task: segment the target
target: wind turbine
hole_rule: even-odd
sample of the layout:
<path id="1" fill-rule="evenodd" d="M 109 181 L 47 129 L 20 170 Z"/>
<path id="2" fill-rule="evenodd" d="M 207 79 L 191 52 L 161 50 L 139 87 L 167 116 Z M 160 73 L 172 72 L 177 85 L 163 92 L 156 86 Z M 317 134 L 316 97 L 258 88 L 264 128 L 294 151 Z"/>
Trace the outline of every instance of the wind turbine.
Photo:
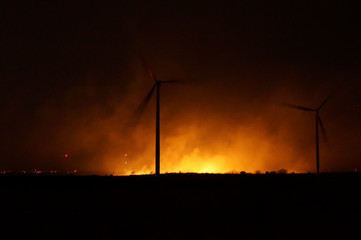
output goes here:
<path id="1" fill-rule="evenodd" d="M 284 103 L 284 105 L 289 107 L 305 111 L 315 112 L 315 117 L 316 129 L 315 127 L 316 135 L 316 163 L 317 175 L 319 175 L 319 129 L 318 131 L 319 127 L 320 126 L 322 133 L 326 141 L 327 142 L 328 142 L 326 133 L 321 119 L 319 114 L 319 110 L 327 103 L 332 96 L 333 95 L 329 95 L 317 108 L 310 108 L 297 105 L 288 103 Z"/>
<path id="2" fill-rule="evenodd" d="M 156 126 L 155 133 L 156 131 L 155 152 L 155 174 L 158 175 L 160 174 L 160 88 L 163 84 L 176 83 L 180 81 L 176 80 L 159 80 L 156 76 L 153 71 L 148 64 L 146 64 L 147 66 L 148 72 L 154 83 L 153 87 L 150 90 L 138 108 L 137 113 L 139 115 L 143 112 L 146 106 L 150 100 L 153 95 L 154 91 L 156 91 Z"/>

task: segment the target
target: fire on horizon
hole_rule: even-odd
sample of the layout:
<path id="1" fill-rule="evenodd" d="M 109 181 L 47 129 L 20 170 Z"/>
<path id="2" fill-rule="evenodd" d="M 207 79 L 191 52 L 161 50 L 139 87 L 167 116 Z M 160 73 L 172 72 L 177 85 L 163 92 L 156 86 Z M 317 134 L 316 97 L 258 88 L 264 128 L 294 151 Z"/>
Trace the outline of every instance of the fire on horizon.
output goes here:
<path id="1" fill-rule="evenodd" d="M 5 1 L 0 4 L 2 38 L 1 71 L 1 110 L 0 125 L 2 134 L 0 148 L 2 154 L 0 169 L 22 170 L 26 169 L 95 171 L 117 174 L 144 173 L 154 172 L 155 138 L 155 96 L 136 120 L 132 116 L 154 83 L 138 56 L 143 55 L 159 79 L 179 79 L 185 82 L 174 87 L 162 86 L 160 97 L 160 172 L 260 172 L 286 169 L 290 172 L 316 172 L 315 153 L 314 116 L 282 107 L 283 101 L 316 108 L 331 92 L 336 92 L 319 113 L 329 140 L 327 145 L 320 137 L 320 171 L 354 171 L 361 168 L 361 107 L 361 47 L 358 41 L 358 7 L 332 0 L 326 3 L 288 2 L 278 1 L 259 3 L 251 1 L 209 1 L 202 3 L 191 1 L 138 1 L 109 3 L 93 2 L 86 5 L 79 3 Z"/>

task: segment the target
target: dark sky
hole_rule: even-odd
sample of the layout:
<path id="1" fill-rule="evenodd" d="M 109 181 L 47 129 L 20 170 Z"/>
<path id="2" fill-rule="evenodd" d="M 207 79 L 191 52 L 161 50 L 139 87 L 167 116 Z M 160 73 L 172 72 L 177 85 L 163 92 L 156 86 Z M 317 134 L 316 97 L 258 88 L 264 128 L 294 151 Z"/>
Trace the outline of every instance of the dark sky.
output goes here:
<path id="1" fill-rule="evenodd" d="M 360 24 L 359 7 L 356 2 L 340 1 L 88 1 L 5 1 L 0 2 L 1 63 L 0 68 L 0 106 L 1 150 L 0 169 L 77 169 L 111 173 L 148 172 L 153 170 L 154 156 L 154 102 L 150 103 L 138 125 L 129 130 L 130 117 L 153 84 L 139 57 L 145 59 L 160 79 L 183 79 L 185 84 L 162 87 L 161 100 L 162 171 L 262 171 L 284 169 L 300 172 L 315 171 L 314 114 L 281 107 L 280 102 L 288 102 L 315 108 L 332 92 L 337 93 L 320 112 L 329 138 L 329 145 L 321 144 L 321 171 L 351 171 L 356 167 L 361 169 L 361 69 Z M 70 154 L 66 160 L 63 154 Z"/>

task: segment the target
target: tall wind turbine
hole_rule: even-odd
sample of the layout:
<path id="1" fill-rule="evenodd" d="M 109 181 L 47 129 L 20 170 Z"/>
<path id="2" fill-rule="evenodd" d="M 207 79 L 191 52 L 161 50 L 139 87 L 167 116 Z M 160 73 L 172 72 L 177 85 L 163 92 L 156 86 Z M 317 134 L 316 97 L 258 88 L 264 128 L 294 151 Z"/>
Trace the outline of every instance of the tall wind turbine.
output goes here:
<path id="1" fill-rule="evenodd" d="M 289 107 L 305 111 L 315 112 L 315 119 L 316 129 L 315 127 L 316 135 L 316 162 L 317 176 L 319 173 L 319 130 L 318 130 L 320 125 L 322 133 L 323 134 L 326 141 L 327 142 L 328 141 L 327 138 L 325 130 L 321 119 L 319 114 L 319 110 L 327 103 L 332 96 L 331 94 L 330 96 L 325 99 L 317 108 L 311 108 L 300 106 L 293 104 L 285 103 L 284 105 L 288 106 Z"/>
<path id="2" fill-rule="evenodd" d="M 150 76 L 154 82 L 153 86 L 142 102 L 137 111 L 137 114 L 140 115 L 144 110 L 147 104 L 150 100 L 154 93 L 155 90 L 156 92 L 156 126 L 155 133 L 156 131 L 155 152 L 155 174 L 158 175 L 160 174 L 160 87 L 164 84 L 172 83 L 176 83 L 179 81 L 177 80 L 159 80 L 156 76 L 153 71 L 147 63 L 147 65 L 148 71 Z"/>

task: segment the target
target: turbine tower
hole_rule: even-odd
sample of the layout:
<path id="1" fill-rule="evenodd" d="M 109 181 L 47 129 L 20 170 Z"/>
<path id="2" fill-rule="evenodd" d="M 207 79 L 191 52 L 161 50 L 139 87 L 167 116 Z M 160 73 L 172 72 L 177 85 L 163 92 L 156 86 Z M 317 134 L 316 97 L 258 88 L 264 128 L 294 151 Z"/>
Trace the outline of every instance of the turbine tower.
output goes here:
<path id="1" fill-rule="evenodd" d="M 316 126 L 315 130 L 316 148 L 316 172 L 318 176 L 319 174 L 319 168 L 320 170 L 319 163 L 319 125 L 326 142 L 328 142 L 327 136 L 325 131 L 324 126 L 319 114 L 319 110 L 327 103 L 332 96 L 331 94 L 330 96 L 325 99 L 317 108 L 310 108 L 297 105 L 288 103 L 283 104 L 286 106 L 304 111 L 308 111 L 316 113 L 315 114 L 315 122 Z"/>
<path id="2" fill-rule="evenodd" d="M 138 107 L 137 114 L 138 115 L 142 114 L 143 111 L 153 95 L 154 91 L 156 91 L 156 115 L 155 138 L 155 174 L 158 175 L 160 174 L 160 89 L 163 84 L 173 83 L 177 83 L 179 81 L 177 80 L 161 80 L 157 79 L 157 78 L 153 71 L 147 63 L 147 68 L 150 76 L 154 82 L 154 84 L 145 98 L 142 102 L 140 106 Z"/>

